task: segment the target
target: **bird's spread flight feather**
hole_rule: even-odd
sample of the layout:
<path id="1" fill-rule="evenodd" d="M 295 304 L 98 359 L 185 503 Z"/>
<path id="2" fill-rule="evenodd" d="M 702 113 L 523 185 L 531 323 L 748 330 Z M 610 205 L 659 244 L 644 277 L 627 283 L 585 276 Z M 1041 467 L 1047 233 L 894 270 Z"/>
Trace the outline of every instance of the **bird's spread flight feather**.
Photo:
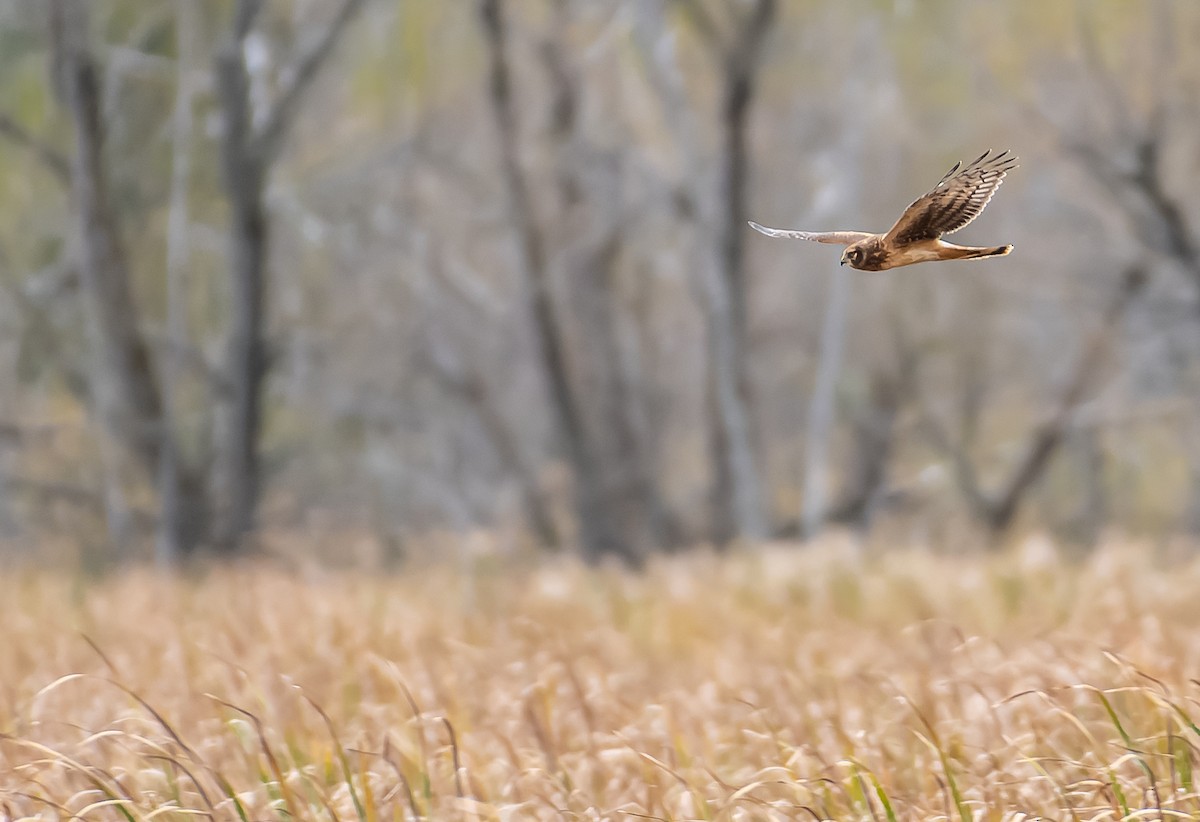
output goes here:
<path id="1" fill-rule="evenodd" d="M 933 239 L 960 230 L 979 216 L 999 187 L 1007 172 L 1017 167 L 1017 159 L 1007 151 L 992 156 L 989 150 L 963 168 L 958 162 L 932 190 L 912 203 L 885 236 L 885 240 L 900 245 L 926 239 Z"/>
<path id="2" fill-rule="evenodd" d="M 749 225 L 754 229 L 768 236 L 781 238 L 796 239 L 844 245 L 849 245 L 872 236 L 870 233 L 854 231 L 810 232 L 766 227 L 750 220 Z"/>

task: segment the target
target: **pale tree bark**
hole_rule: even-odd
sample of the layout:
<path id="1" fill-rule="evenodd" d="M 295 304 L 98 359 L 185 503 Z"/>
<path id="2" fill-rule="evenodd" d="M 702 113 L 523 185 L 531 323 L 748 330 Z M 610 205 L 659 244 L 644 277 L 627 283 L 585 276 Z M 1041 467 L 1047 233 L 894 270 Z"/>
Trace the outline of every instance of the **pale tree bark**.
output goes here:
<path id="1" fill-rule="evenodd" d="M 255 22 L 265 5 L 264 0 L 237 0 L 227 33 L 217 55 L 215 68 L 218 103 L 223 119 L 220 153 L 230 212 L 229 260 L 231 317 L 225 374 L 231 395 L 221 442 L 218 485 L 222 514 L 217 541 L 228 550 L 233 550 L 254 526 L 262 487 L 259 446 L 263 417 L 263 397 L 269 362 L 265 323 L 269 298 L 267 268 L 269 245 L 269 219 L 265 199 L 267 180 L 306 93 L 353 18 L 365 4 L 365 0 L 342 0 L 330 21 L 284 76 L 289 78 L 258 127 L 253 113 L 245 48 Z"/>
<path id="2" fill-rule="evenodd" d="M 91 376 L 91 395 L 106 426 L 149 471 L 156 470 L 163 431 L 161 398 L 148 347 L 142 335 L 141 316 L 134 297 L 118 216 L 111 200 L 107 167 L 104 158 L 105 129 L 101 109 L 99 69 L 88 45 L 87 3 L 82 0 L 54 0 L 51 9 L 52 38 L 59 85 L 76 134 L 71 174 L 73 206 L 77 217 L 80 272 L 97 362 Z"/>
<path id="3" fill-rule="evenodd" d="M 843 270 L 834 270 L 830 279 L 830 295 L 824 314 L 817 371 L 808 409 L 801 518 L 801 536 L 810 538 L 818 532 L 825 518 L 828 494 L 828 451 L 835 420 L 837 382 L 841 372 L 849 312 L 852 278 Z"/>
<path id="4" fill-rule="evenodd" d="M 837 421 L 836 409 L 837 387 L 842 375 L 844 351 L 849 330 L 854 274 L 841 267 L 831 269 L 817 357 L 817 370 L 807 407 L 799 534 L 806 539 L 814 537 L 830 515 L 829 506 L 830 442 L 833 437 Z M 862 135 L 849 135 L 843 141 L 847 156 L 863 155 Z M 851 172 L 853 178 L 847 188 L 857 194 L 862 187 L 858 172 Z M 850 168 L 856 168 L 858 163 L 847 163 Z M 857 443 L 857 447 L 863 447 L 866 443 Z"/>
<path id="5" fill-rule="evenodd" d="M 105 431 L 123 446 L 119 450 L 102 441 L 101 455 L 105 478 L 105 508 L 110 534 L 120 551 L 132 538 L 132 517 L 123 488 L 125 459 L 130 456 L 147 476 L 154 477 L 163 453 L 175 449 L 164 414 L 163 402 L 133 289 L 117 211 L 113 202 L 104 151 L 105 125 L 101 108 L 100 69 L 88 45 L 88 5 L 80 0 L 54 0 L 50 14 L 56 84 L 74 126 L 75 146 L 70 176 L 73 205 L 78 221 L 77 252 L 94 359 L 87 377 L 89 399 L 96 409 Z M 60 167 L 54 155 L 45 151 L 39 153 L 52 170 Z M 172 484 L 161 489 L 166 497 L 173 494 L 179 477 L 172 477 Z"/>
<path id="6" fill-rule="evenodd" d="M 762 539 L 769 529 L 755 452 L 748 374 L 747 293 L 745 274 L 746 201 L 749 184 L 747 133 L 763 46 L 777 10 L 777 0 L 757 0 L 738 22 L 730 42 L 720 49 L 723 59 L 721 170 L 718 199 L 722 206 L 717 228 L 719 269 L 710 289 L 710 401 L 715 412 L 709 433 L 716 474 L 713 492 L 714 536 L 721 543 L 732 537 Z"/>
<path id="7" fill-rule="evenodd" d="M 695 221 L 698 230 L 707 235 L 716 218 L 707 165 L 701 147 L 702 133 L 696 112 L 690 103 L 682 71 L 677 58 L 678 38 L 667 22 L 667 10 L 672 0 L 634 0 L 628 5 L 634 17 L 632 29 L 633 40 L 640 53 L 649 84 L 658 98 L 662 109 L 662 119 L 674 143 L 680 166 L 678 178 L 673 183 L 672 198 L 680 212 Z M 688 280 L 691 291 L 705 318 L 706 357 L 711 354 L 712 300 L 706 295 L 709 284 L 716 275 L 714 254 L 702 243 L 689 243 L 684 252 L 686 267 L 697 274 Z M 710 494 L 717 485 L 718 460 L 710 453 Z M 710 452 L 713 444 L 712 433 L 718 421 L 713 415 L 710 402 L 708 425 Z M 682 539 L 681 527 L 668 519 L 667 528 L 672 539 Z M 704 392 L 707 397 L 709 391 L 711 368 L 706 368 Z M 708 528 L 712 534 L 712 501 L 710 497 Z M 725 415 L 736 423 L 739 418 L 735 407 L 732 416 Z"/>
<path id="8" fill-rule="evenodd" d="M 718 44 L 722 58 L 723 86 L 721 105 L 720 208 L 719 242 L 721 279 L 729 296 L 730 323 L 734 340 L 739 391 L 746 396 L 747 325 L 748 321 L 745 257 L 747 202 L 750 181 L 748 135 L 749 123 L 757 88 L 765 41 L 777 14 L 778 0 L 756 0 L 736 23 L 734 31 L 723 46 Z"/>
<path id="9" fill-rule="evenodd" d="M 713 475 L 710 497 L 712 539 L 723 544 L 736 537 L 755 539 L 765 537 L 769 528 L 754 444 L 752 406 L 749 395 L 747 356 L 747 291 L 745 279 L 745 238 L 749 176 L 748 131 L 764 44 L 778 12 L 777 0 L 754 0 L 746 11 L 730 10 L 731 25 L 722 27 L 701 0 L 674 0 L 683 8 L 718 67 L 721 82 L 719 155 L 715 191 L 703 191 L 703 163 L 690 128 L 686 92 L 666 46 L 667 30 L 663 23 L 664 3 L 648 1 L 639 23 L 649 23 L 658 34 L 657 41 L 639 34 L 656 90 L 662 99 L 676 138 L 691 161 L 686 171 L 694 178 L 687 191 L 704 234 L 713 238 L 713 264 L 698 266 L 699 292 L 705 314 L 707 345 L 707 401 L 709 408 L 708 444 Z"/>
<path id="10" fill-rule="evenodd" d="M 189 207 L 194 99 L 197 87 L 193 79 L 197 66 L 196 41 L 200 34 L 194 0 L 176 0 L 176 98 L 172 121 L 172 165 L 168 213 L 166 263 L 166 350 L 160 357 L 160 380 L 162 388 L 163 428 L 174 435 L 165 438 L 159 455 L 158 478 L 161 512 L 156 542 L 156 559 L 161 567 L 172 567 L 189 554 L 207 537 L 210 523 L 207 494 L 200 476 L 185 465 L 179 440 L 178 376 L 183 369 L 182 353 L 188 349 L 186 272 L 189 254 L 190 211 Z"/>

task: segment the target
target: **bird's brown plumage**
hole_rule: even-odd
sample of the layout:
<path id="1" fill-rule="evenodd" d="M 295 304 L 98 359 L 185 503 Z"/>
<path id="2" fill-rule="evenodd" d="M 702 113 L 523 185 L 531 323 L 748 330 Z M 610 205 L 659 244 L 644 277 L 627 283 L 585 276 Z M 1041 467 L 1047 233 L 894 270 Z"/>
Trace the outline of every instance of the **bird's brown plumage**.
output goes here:
<path id="1" fill-rule="evenodd" d="M 921 262 L 957 259 L 977 259 L 1008 254 L 1013 246 L 975 247 L 954 245 L 940 240 L 942 236 L 959 230 L 977 218 L 994 195 L 1008 171 L 1017 167 L 1017 158 L 1006 151 L 992 156 L 990 149 L 968 165 L 957 163 L 934 188 L 911 204 L 886 234 L 875 234 L 856 231 L 810 232 L 768 228 L 750 221 L 751 227 L 769 236 L 847 245 L 841 261 L 861 270 L 880 271 Z"/>

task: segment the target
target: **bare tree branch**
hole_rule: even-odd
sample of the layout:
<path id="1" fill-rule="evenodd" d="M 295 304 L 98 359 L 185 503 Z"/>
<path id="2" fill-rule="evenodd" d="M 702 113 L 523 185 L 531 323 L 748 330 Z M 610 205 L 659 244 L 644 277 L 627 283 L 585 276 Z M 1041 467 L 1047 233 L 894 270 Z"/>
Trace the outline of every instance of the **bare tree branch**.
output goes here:
<path id="1" fill-rule="evenodd" d="M 1100 323 L 1087 341 L 1077 364 L 1049 418 L 1039 427 L 1010 478 L 992 504 L 992 519 L 995 527 L 1002 528 L 1011 522 L 1026 491 L 1040 476 L 1063 440 L 1074 413 L 1095 381 L 1114 337 L 1114 331 L 1131 302 L 1146 286 L 1147 276 L 1141 268 L 1132 268 L 1123 274 L 1117 291 L 1105 312 Z"/>
<path id="2" fill-rule="evenodd" d="M 146 333 L 147 341 L 154 345 L 164 359 L 169 358 L 176 360 L 176 367 L 193 373 L 202 380 L 212 394 L 218 397 L 229 397 L 232 391 L 232 385 L 224 373 L 210 361 L 204 352 L 185 340 L 180 340 L 167 333 L 152 329 Z"/>
<path id="3" fill-rule="evenodd" d="M 333 51 L 350 22 L 365 4 L 365 0 L 344 0 L 334 16 L 311 46 L 297 58 L 296 63 L 287 73 L 288 82 L 274 103 L 254 144 L 252 150 L 267 162 L 277 154 L 298 108 L 301 99 L 317 76 L 322 66 Z"/>
<path id="4" fill-rule="evenodd" d="M 1093 22 L 1094 12 L 1084 0 L 1077 0 L 1076 8 L 1077 24 L 1085 65 L 1100 88 L 1102 98 L 1107 103 L 1112 118 L 1117 127 L 1128 132 L 1134 122 L 1129 104 L 1119 82 L 1102 55 Z"/>
<path id="5" fill-rule="evenodd" d="M 1152 129 L 1136 148 L 1138 166 L 1129 181 L 1149 203 L 1153 213 L 1158 216 L 1165 230 L 1169 252 L 1191 269 L 1195 284 L 1200 288 L 1200 253 L 1196 238 L 1187 222 L 1182 207 L 1163 189 L 1160 171 L 1161 134 L 1157 129 Z"/>
<path id="6" fill-rule="evenodd" d="M 1093 84 L 1099 86 L 1111 109 L 1108 126 L 1120 142 L 1120 153 L 1102 149 L 1092 135 L 1067 136 L 1064 127 L 1056 126 L 1062 143 L 1110 193 L 1130 223 L 1137 238 L 1149 250 L 1164 255 L 1180 264 L 1200 294 L 1200 237 L 1187 220 L 1185 207 L 1164 188 L 1161 158 L 1167 135 L 1168 95 L 1163 77 L 1155 76 L 1155 94 L 1149 114 L 1143 118 L 1136 117 L 1119 80 L 1102 57 L 1091 18 L 1080 3 L 1078 28 L 1083 48 L 1085 65 Z M 1157 25 L 1161 40 L 1170 27 L 1165 7 L 1159 6 Z M 1132 158 L 1132 166 L 1123 166 L 1116 158 L 1122 154 Z"/>
<path id="7" fill-rule="evenodd" d="M 954 443 L 931 418 L 926 420 L 925 427 L 934 444 L 946 452 L 954 462 L 955 474 L 960 490 L 976 514 L 994 532 L 1004 531 L 1013 523 L 1022 503 L 1032 488 L 1042 476 L 1070 430 L 1075 414 L 1100 373 L 1119 322 L 1134 299 L 1145 287 L 1148 278 L 1142 268 L 1131 268 L 1123 274 L 1119 285 L 1100 322 L 1085 342 L 1082 352 L 1061 393 L 1046 419 L 1032 432 L 1021 456 L 1007 478 L 994 494 L 987 494 L 978 482 L 977 473 L 964 448 Z"/>
<path id="8" fill-rule="evenodd" d="M 865 530 L 871 523 L 874 514 L 888 496 L 887 475 L 896 445 L 897 422 L 903 407 L 911 398 L 915 390 L 919 351 L 899 326 L 899 320 L 893 316 L 892 329 L 897 362 L 889 367 L 878 367 L 870 373 L 867 397 L 852 418 L 855 434 L 848 478 L 838 501 L 831 505 L 826 517 L 831 521 L 849 523 Z"/>
<path id="9" fill-rule="evenodd" d="M 431 338 L 427 340 L 423 359 L 441 386 L 450 394 L 456 397 L 474 414 L 501 462 L 518 482 L 525 518 L 540 544 L 546 548 L 555 549 L 561 547 L 561 539 L 553 517 L 538 487 L 536 473 L 529 465 L 520 448 L 518 436 L 509 422 L 500 414 L 490 389 L 480 373 L 468 368 L 443 345 Z"/>
<path id="10" fill-rule="evenodd" d="M 8 113 L 0 112 L 0 135 L 15 144 L 31 150 L 40 163 L 61 182 L 67 186 L 70 182 L 70 161 L 68 157 L 42 140 L 34 136 L 22 126 Z"/>

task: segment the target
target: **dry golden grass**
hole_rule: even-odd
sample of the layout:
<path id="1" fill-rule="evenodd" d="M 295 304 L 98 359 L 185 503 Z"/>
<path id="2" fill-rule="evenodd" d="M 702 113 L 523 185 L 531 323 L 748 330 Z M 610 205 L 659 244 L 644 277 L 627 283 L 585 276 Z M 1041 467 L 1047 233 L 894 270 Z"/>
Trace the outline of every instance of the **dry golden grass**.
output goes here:
<path id="1" fill-rule="evenodd" d="M 663 561 L 641 577 L 560 564 L 526 571 L 478 568 L 468 577 L 440 567 L 390 576 L 288 573 L 262 568 L 224 570 L 182 581 L 137 571 L 93 583 L 42 573 L 7 574 L 0 607 L 0 818 L 216 819 L 1022 819 L 1192 818 L 1200 812 L 1193 772 L 1199 748 L 1200 563 L 1159 567 L 1134 546 L 1105 548 L 1084 565 L 1072 566 L 1038 550 L 992 558 L 941 558 L 905 551 L 851 565 L 832 544 L 816 550 L 773 549 L 726 559 L 699 556 Z"/>

